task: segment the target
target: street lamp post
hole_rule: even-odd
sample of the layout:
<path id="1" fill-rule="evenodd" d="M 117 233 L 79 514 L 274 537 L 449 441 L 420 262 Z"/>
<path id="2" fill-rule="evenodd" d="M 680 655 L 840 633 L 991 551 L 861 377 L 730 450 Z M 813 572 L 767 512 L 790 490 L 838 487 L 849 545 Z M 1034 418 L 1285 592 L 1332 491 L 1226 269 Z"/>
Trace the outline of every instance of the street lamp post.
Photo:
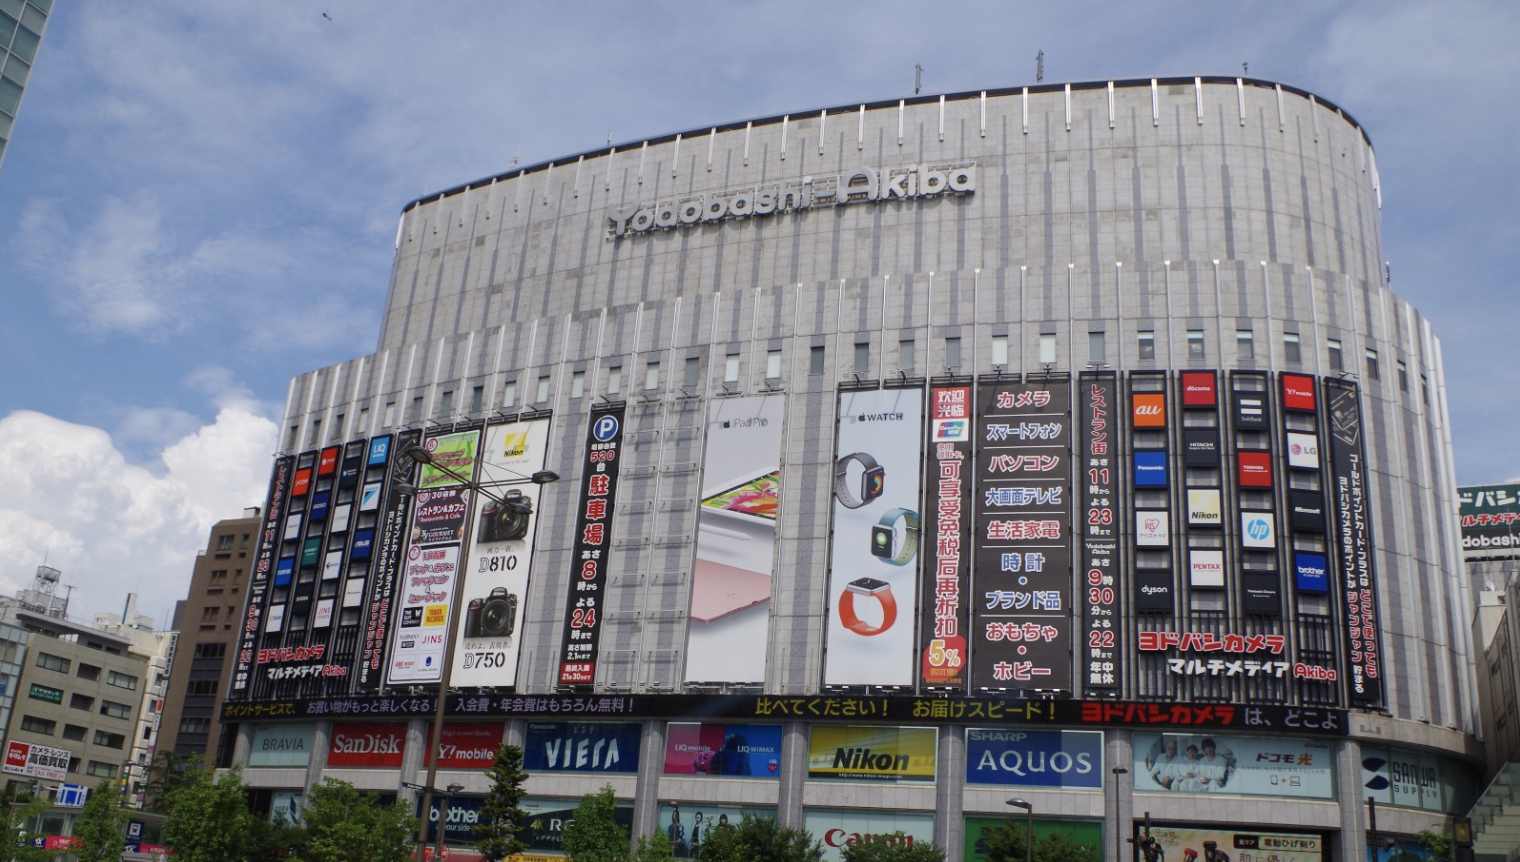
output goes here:
<path id="1" fill-rule="evenodd" d="M 1032 862 L 1033 833 L 1032 828 L 1032 804 L 1020 798 L 1010 798 L 1005 802 L 1010 806 L 1026 810 L 1026 862 Z"/>
<path id="2" fill-rule="evenodd" d="M 459 625 L 460 607 L 463 593 L 461 580 L 457 574 L 451 595 L 440 674 L 429 746 L 426 753 L 427 767 L 425 785 L 403 785 L 424 793 L 419 818 L 417 843 L 420 849 L 427 846 L 427 828 L 433 796 L 442 793 L 436 789 L 438 758 L 445 715 L 446 696 L 452 673 L 455 643 Z M 523 505 L 522 500 L 508 501 L 484 488 L 480 483 L 461 474 L 444 464 L 436 462 L 431 453 L 421 446 L 414 445 L 403 451 L 418 467 L 429 466 L 453 478 L 466 489 L 477 492 L 501 506 L 510 507 Z M 559 481 L 559 474 L 549 470 L 540 470 L 516 482 L 494 483 L 502 485 L 529 483 L 544 485 Z M 467 554 L 471 535 L 467 525 L 460 551 L 461 561 Z M 434 855 L 440 856 L 443 830 L 441 822 L 438 836 L 440 851 Z M 463 785 L 449 785 L 450 792 L 462 791 Z"/>
<path id="3" fill-rule="evenodd" d="M 1114 777 L 1113 781 L 1114 797 L 1113 809 L 1115 858 L 1113 862 L 1121 862 L 1122 858 L 1120 803 L 1120 777 L 1128 773 L 1129 769 L 1122 767 L 1115 767 L 1110 770 Z"/>

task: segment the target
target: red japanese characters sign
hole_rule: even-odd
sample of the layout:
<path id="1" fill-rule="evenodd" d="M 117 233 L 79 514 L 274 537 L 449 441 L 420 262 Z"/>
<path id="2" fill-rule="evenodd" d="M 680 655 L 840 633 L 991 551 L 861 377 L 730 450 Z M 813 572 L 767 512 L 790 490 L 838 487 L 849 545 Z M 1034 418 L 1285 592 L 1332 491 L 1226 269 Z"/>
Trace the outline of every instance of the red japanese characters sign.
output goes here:
<path id="1" fill-rule="evenodd" d="M 594 682 L 607 578 L 606 568 L 610 554 L 612 517 L 614 511 L 623 432 L 624 410 L 620 407 L 591 414 L 572 556 L 572 568 L 562 642 L 562 661 L 558 678 L 559 684 L 589 684 Z"/>

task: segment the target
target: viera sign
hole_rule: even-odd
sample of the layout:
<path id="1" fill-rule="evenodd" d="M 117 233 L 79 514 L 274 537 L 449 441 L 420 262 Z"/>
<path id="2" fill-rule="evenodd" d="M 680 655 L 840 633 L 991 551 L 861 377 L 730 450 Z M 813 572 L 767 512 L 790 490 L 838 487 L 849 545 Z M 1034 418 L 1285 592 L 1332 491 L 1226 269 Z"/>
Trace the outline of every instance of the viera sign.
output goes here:
<path id="1" fill-rule="evenodd" d="M 727 193 L 710 193 L 614 210 L 608 216 L 610 238 L 619 239 L 628 235 L 751 216 L 766 216 L 789 211 L 798 212 L 818 207 L 935 197 L 944 194 L 969 194 L 975 192 L 977 166 L 973 163 L 954 166 L 932 166 L 927 164 L 883 169 L 860 167 L 827 178 L 807 178 L 791 183 L 743 188 Z"/>

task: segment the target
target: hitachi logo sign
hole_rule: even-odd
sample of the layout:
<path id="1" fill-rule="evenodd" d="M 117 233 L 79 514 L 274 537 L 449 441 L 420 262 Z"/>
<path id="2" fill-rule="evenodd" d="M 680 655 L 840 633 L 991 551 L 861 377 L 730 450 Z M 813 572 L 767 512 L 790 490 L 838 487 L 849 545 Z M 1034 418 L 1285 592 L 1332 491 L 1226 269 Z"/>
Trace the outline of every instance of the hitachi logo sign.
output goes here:
<path id="1" fill-rule="evenodd" d="M 608 216 L 610 238 L 619 239 L 632 234 L 751 216 L 764 216 L 791 211 L 798 212 L 816 207 L 933 197 L 944 193 L 965 194 L 974 193 L 976 184 L 976 165 L 945 166 L 920 165 L 886 169 L 858 167 L 834 177 L 805 179 L 792 183 L 744 188 L 728 193 L 711 193 L 653 204 L 643 204 L 613 211 Z"/>

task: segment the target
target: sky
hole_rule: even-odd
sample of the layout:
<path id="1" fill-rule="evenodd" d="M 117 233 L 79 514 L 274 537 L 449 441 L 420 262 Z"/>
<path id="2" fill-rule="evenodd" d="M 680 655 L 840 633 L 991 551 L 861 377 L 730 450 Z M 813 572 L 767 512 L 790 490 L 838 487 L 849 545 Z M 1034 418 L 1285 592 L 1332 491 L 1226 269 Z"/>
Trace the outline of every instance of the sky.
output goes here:
<path id="1" fill-rule="evenodd" d="M 1520 478 L 1520 371 L 1493 358 L 1514 347 L 1520 292 L 1512 289 L 1520 240 L 1520 113 L 1512 81 L 1520 80 L 1520 5 L 1509 0 L 1280 0 L 1274 3 L 1130 2 L 714 0 L 532 4 L 499 0 L 133 0 L 57 0 L 0 175 L 0 593 L 27 585 L 44 560 L 74 588 L 71 617 L 119 611 L 129 590 L 163 628 L 214 523 L 261 504 L 291 377 L 374 351 L 401 207 L 422 195 L 526 165 L 617 143 L 723 122 L 912 95 L 917 63 L 928 95 L 1033 84 L 1040 50 L 1047 82 L 1242 73 L 1307 88 L 1346 109 L 1371 136 L 1382 178 L 1384 238 L 1395 290 L 1426 313 L 1443 342 L 1458 480 L 1471 485 Z"/>

